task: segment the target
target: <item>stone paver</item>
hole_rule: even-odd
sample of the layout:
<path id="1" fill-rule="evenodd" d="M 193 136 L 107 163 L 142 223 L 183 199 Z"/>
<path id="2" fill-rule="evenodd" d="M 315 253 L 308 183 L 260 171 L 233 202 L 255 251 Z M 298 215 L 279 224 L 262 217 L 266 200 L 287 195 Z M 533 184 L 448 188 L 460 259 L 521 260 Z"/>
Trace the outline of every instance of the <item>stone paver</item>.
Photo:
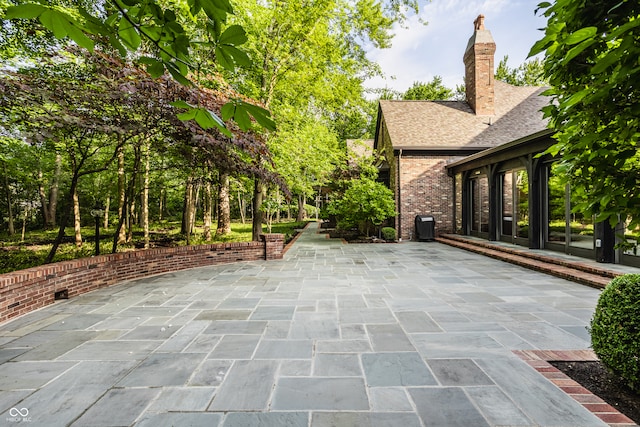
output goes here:
<path id="1" fill-rule="evenodd" d="M 0 326 L 0 425 L 12 425 L 24 417 L 30 426 L 194 425 L 226 427 L 243 426 L 453 426 L 600 426 L 607 425 L 516 355 L 513 350 L 578 350 L 590 348 L 586 329 L 600 291 L 435 242 L 419 243 L 348 245 L 316 233 L 317 224 L 310 225 L 280 261 L 240 263 L 177 272 L 124 283 L 64 301 Z"/>

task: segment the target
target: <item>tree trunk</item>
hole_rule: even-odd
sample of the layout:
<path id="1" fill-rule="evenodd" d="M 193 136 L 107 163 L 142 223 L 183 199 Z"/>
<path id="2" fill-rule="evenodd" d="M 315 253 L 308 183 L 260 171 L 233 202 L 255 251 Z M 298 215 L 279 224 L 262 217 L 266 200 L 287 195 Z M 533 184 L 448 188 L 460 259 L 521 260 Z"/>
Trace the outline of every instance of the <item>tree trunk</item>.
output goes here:
<path id="1" fill-rule="evenodd" d="M 193 220 L 194 216 L 193 212 L 195 209 L 195 178 L 191 174 L 187 180 L 185 188 L 185 192 L 183 210 L 181 233 L 186 236 L 187 244 L 190 244 L 190 236 L 193 230 Z"/>
<path id="2" fill-rule="evenodd" d="M 71 183 L 69 191 L 67 207 L 68 208 L 63 211 L 62 215 L 58 233 L 53 243 L 52 247 L 45 260 L 44 263 L 47 264 L 52 262 L 55 255 L 60 244 L 61 244 L 65 234 L 65 229 L 67 225 L 69 218 L 69 213 L 73 204 L 74 195 L 76 192 L 78 181 L 78 172 L 74 171 L 72 176 Z"/>
<path id="3" fill-rule="evenodd" d="M 282 204 L 282 196 L 279 188 L 276 188 L 276 195 L 277 209 L 275 213 L 275 221 L 278 223 L 282 222 L 281 221 L 281 210 L 280 208 Z"/>
<path id="4" fill-rule="evenodd" d="M 142 212 L 142 224 L 144 232 L 144 248 L 147 249 L 150 247 L 149 217 L 149 208 L 148 204 L 149 200 L 149 186 L 150 164 L 150 145 L 151 144 L 147 143 L 145 153 L 145 171 L 143 181 L 143 189 L 141 206 Z"/>
<path id="5" fill-rule="evenodd" d="M 2 161 L 3 165 L 3 173 L 5 188 L 6 200 L 8 208 L 8 232 L 11 236 L 15 234 L 13 211 L 11 193 L 6 167 L 6 163 Z"/>
<path id="6" fill-rule="evenodd" d="M 42 212 L 45 225 L 45 229 L 51 228 L 51 215 L 49 207 L 49 201 L 46 194 L 46 190 L 44 184 L 44 178 L 41 168 L 38 171 L 38 194 L 40 199 Z"/>
<path id="7" fill-rule="evenodd" d="M 204 225 L 203 226 L 203 236 L 205 241 L 210 241 L 212 237 L 211 229 L 212 221 L 212 215 L 213 209 L 212 204 L 212 186 L 211 182 L 208 178 L 204 188 L 205 192 L 203 210 L 204 211 L 203 216 Z"/>
<path id="8" fill-rule="evenodd" d="M 112 253 L 116 253 L 118 244 L 126 243 L 127 229 L 131 230 L 130 223 L 130 216 L 128 213 L 132 210 L 129 208 L 128 210 L 129 200 L 134 200 L 136 176 L 138 175 L 140 156 L 138 155 L 134 156 L 134 163 L 131 178 L 127 184 L 125 180 L 124 156 L 121 150 L 118 154 L 118 164 L 119 208 L 119 216 L 118 225 L 114 233 L 114 240 L 112 248 Z"/>
<path id="9" fill-rule="evenodd" d="M 305 206 L 306 204 L 306 199 L 305 195 L 299 195 L 298 198 L 298 211 L 296 221 L 300 222 L 304 221 L 306 214 Z"/>
<path id="10" fill-rule="evenodd" d="M 124 220 L 126 213 L 125 199 L 126 199 L 125 163 L 124 150 L 122 147 L 118 153 L 117 157 L 118 161 L 118 216 L 120 224 L 124 225 Z M 126 227 L 120 226 L 117 232 L 117 244 L 121 244 L 126 243 Z"/>
<path id="11" fill-rule="evenodd" d="M 133 228 L 136 223 L 136 209 L 137 209 L 135 197 L 130 197 L 131 202 L 128 205 L 127 210 L 127 214 L 126 241 L 130 243 L 133 239 Z M 134 186 L 135 188 L 135 183 Z"/>
<path id="12" fill-rule="evenodd" d="M 245 224 L 246 220 L 246 203 L 242 193 L 241 192 L 239 188 L 238 191 L 238 205 L 242 224 Z"/>
<path id="13" fill-rule="evenodd" d="M 77 185 L 72 195 L 73 199 L 74 224 L 75 240 L 75 244 L 78 248 L 82 246 L 81 221 L 80 210 L 79 199 L 77 191 Z"/>
<path id="14" fill-rule="evenodd" d="M 55 228 L 56 224 L 57 208 L 58 199 L 59 195 L 59 183 L 62 171 L 62 157 L 60 153 L 56 154 L 55 170 L 53 179 L 50 190 L 49 197 L 49 221 L 50 227 Z"/>
<path id="15" fill-rule="evenodd" d="M 195 229 L 197 209 L 198 209 L 198 204 L 200 195 L 201 183 L 198 179 L 195 182 L 194 194 L 191 200 L 192 205 L 190 209 L 191 217 L 189 222 L 191 227 L 190 229 L 190 233 L 194 233 Z"/>
<path id="16" fill-rule="evenodd" d="M 103 221 L 103 227 L 104 229 L 108 229 L 109 225 L 109 218 L 110 200 L 110 196 L 107 196 L 105 203 Z"/>
<path id="17" fill-rule="evenodd" d="M 254 181 L 254 193 L 252 211 L 253 209 L 252 232 L 252 241 L 260 241 L 260 237 L 263 233 L 262 234 L 263 213 L 261 209 L 264 197 L 264 186 L 260 178 L 256 177 Z"/>
<path id="18" fill-rule="evenodd" d="M 30 209 L 29 204 L 26 204 L 25 209 L 23 220 L 21 238 L 21 242 L 24 242 L 26 231 L 26 226 L 29 214 L 30 214 Z"/>
<path id="19" fill-rule="evenodd" d="M 166 192 L 164 188 L 161 188 L 160 190 L 159 205 L 159 211 L 158 220 L 162 222 L 163 216 L 164 204 L 164 200 Z"/>
<path id="20" fill-rule="evenodd" d="M 138 145 L 134 145 L 134 164 L 129 183 L 129 193 L 127 197 L 129 203 L 127 207 L 128 211 L 127 220 L 126 242 L 133 242 L 133 228 L 134 224 L 140 224 L 139 220 L 140 216 L 138 210 L 135 194 L 137 188 L 136 184 L 140 182 L 140 170 L 142 159 L 141 147 Z"/>
<path id="21" fill-rule="evenodd" d="M 218 222 L 216 234 L 221 236 L 230 234 L 231 232 L 230 196 L 230 183 L 229 174 L 226 172 L 221 172 L 219 180 L 218 199 Z M 242 208 L 241 210 L 241 214 L 243 217 Z"/>

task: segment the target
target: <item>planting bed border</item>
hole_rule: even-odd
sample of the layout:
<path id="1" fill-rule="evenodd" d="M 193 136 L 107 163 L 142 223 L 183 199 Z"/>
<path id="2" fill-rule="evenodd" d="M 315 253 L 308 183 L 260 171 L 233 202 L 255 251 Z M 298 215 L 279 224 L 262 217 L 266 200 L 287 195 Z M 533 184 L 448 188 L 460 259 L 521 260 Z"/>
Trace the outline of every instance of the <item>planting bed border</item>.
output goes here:
<path id="1" fill-rule="evenodd" d="M 637 427 L 636 423 L 600 398 L 592 393 L 577 382 L 570 378 L 557 368 L 550 364 L 549 361 L 594 361 L 599 359 L 592 350 L 561 350 L 557 351 L 545 350 L 516 350 L 512 352 L 574 399 L 584 407 L 611 427 Z"/>

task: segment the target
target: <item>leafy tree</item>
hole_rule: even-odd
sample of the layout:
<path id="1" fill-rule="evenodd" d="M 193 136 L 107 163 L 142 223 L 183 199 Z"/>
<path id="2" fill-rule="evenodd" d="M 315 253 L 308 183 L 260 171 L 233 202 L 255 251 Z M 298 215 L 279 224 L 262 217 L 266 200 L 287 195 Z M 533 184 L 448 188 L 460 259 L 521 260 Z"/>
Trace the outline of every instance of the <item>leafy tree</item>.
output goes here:
<path id="1" fill-rule="evenodd" d="M 532 47 L 530 55 L 544 53 L 544 75 L 553 88 L 546 92 L 551 98 L 551 103 L 544 110 L 546 116 L 550 118 L 557 142 L 548 152 L 560 156 L 568 171 L 566 177 L 577 192 L 587 195 L 574 207 L 577 211 L 596 215 L 599 221 L 608 220 L 612 225 L 629 217 L 631 230 L 640 226 L 640 154 L 638 147 L 640 136 L 640 70 L 637 59 L 640 55 L 640 3 L 633 1 L 614 2 L 602 0 L 588 1 L 564 0 L 553 3 L 544 2 L 539 5 L 548 20 L 544 37 Z"/>
<path id="2" fill-rule="evenodd" d="M 242 131 L 230 124 L 229 129 L 233 130 L 234 138 L 228 138 L 215 129 L 206 130 L 192 122 L 179 121 L 172 103 L 179 99 L 198 103 L 209 111 L 219 112 L 232 92 L 228 91 L 224 93 L 181 85 L 168 78 L 155 79 L 138 69 L 105 54 L 88 56 L 86 64 L 78 65 L 63 64 L 58 66 L 32 69 L 22 73 L 7 73 L 0 82 L 4 95 L 0 100 L 3 117 L 10 118 L 3 125 L 18 132 L 30 142 L 55 145 L 63 152 L 71 173 L 71 188 L 67 197 L 67 206 L 79 206 L 78 191 L 81 177 L 107 170 L 114 158 L 121 153 L 125 143 L 132 156 L 128 186 L 124 191 L 130 217 L 134 214 L 133 203 L 140 196 L 137 218 L 145 218 L 148 198 L 147 185 L 140 185 L 142 179 L 148 181 L 151 143 L 155 151 L 167 151 L 167 140 L 173 159 L 184 159 L 177 168 L 193 171 L 201 169 L 204 164 L 215 164 L 230 171 L 260 176 L 267 182 L 279 182 L 276 174 L 256 167 L 253 159 L 258 157 L 269 160 L 270 155 L 265 143 L 258 135 Z M 62 239 L 66 222 L 64 215 L 57 241 Z M 125 214 L 121 213 L 116 235 L 125 221 Z M 80 221 L 76 212 L 76 224 Z M 55 253 L 55 244 L 51 254 Z"/>
<path id="3" fill-rule="evenodd" d="M 0 84 L 5 95 L 1 102 L 7 118 L 11 116 L 13 125 L 20 129 L 23 136 L 33 145 L 44 144 L 53 144 L 64 156 L 70 171 L 70 187 L 66 197 L 66 208 L 63 212 L 58 235 L 46 262 L 51 262 L 59 244 L 64 236 L 64 231 L 69 219 L 69 208 L 73 206 L 76 235 L 76 245 L 81 247 L 80 223 L 78 197 L 78 186 L 81 177 L 106 170 L 116 155 L 119 145 L 113 143 L 113 139 L 104 137 L 117 132 L 126 133 L 125 128 L 131 124 L 114 120 L 113 107 L 120 105 L 113 89 L 104 80 L 96 81 L 89 78 L 90 72 L 87 68 L 70 64 L 64 64 L 46 69 L 30 70 L 23 74 L 14 74 L 3 80 Z M 122 144 L 127 139 L 122 139 L 118 142 Z"/>
<path id="4" fill-rule="evenodd" d="M 541 59 L 535 58 L 525 62 L 516 68 L 510 68 L 507 63 L 508 61 L 508 56 L 504 56 L 497 66 L 495 73 L 495 79 L 517 86 L 547 86 L 548 82 L 544 77 L 544 65 Z"/>
<path id="5" fill-rule="evenodd" d="M 336 135 L 325 124 L 318 120 L 307 119 L 295 115 L 285 122 L 281 121 L 281 126 L 279 132 L 272 136 L 270 143 L 276 168 L 286 180 L 288 187 L 297 198 L 298 206 L 298 212 L 297 221 L 302 221 L 304 217 L 306 200 L 314 195 L 319 186 L 323 186 L 339 160 L 339 152 Z"/>
<path id="6" fill-rule="evenodd" d="M 453 98 L 454 92 L 443 85 L 441 76 L 435 76 L 429 83 L 414 82 L 412 87 L 411 87 L 402 95 L 402 99 L 407 100 L 447 100 Z"/>
<path id="7" fill-rule="evenodd" d="M 327 134 L 334 132 L 342 135 L 353 132 L 352 123 L 356 128 L 367 129 L 362 124 L 351 120 L 369 109 L 363 96 L 362 82 L 364 77 L 379 72 L 378 67 L 366 58 L 365 43 L 388 48 L 392 35 L 391 31 L 393 23 L 404 19 L 405 10 L 417 8 L 417 2 L 403 0 L 391 2 L 332 0 L 310 1 L 306 0 L 270 1 L 239 0 L 234 3 L 238 12 L 231 20 L 246 29 L 248 40 L 245 46 L 253 62 L 251 67 L 236 70 L 235 79 L 241 92 L 261 101 L 272 113 L 282 128 L 276 133 L 268 134 L 269 148 L 283 157 L 275 162 L 287 175 L 288 182 L 297 184 L 294 193 L 302 204 L 310 189 L 309 181 L 313 176 L 319 185 L 325 173 L 316 173 L 318 160 L 325 161 L 326 156 L 320 157 L 309 155 L 299 156 L 291 162 L 293 156 L 287 152 L 289 142 L 296 142 L 296 147 L 291 149 L 297 153 L 328 152 L 335 148 L 335 137 Z M 261 234 L 262 213 L 259 208 L 265 192 L 262 183 L 256 181 L 254 196 L 254 240 Z M 314 137 L 309 130 L 312 126 L 317 130 L 318 137 Z M 304 141 L 295 135 L 305 135 Z"/>
<path id="8" fill-rule="evenodd" d="M 368 235 L 372 226 L 379 226 L 386 220 L 396 214 L 393 192 L 383 184 L 375 181 L 367 177 L 362 178 L 351 181 L 348 186 L 342 197 L 333 201 L 329 209 L 331 213 L 335 214 L 338 219 L 338 227 L 346 229 L 357 226 L 360 231 Z"/>
<path id="9" fill-rule="evenodd" d="M 345 229 L 356 227 L 362 232 L 368 235 L 372 226 L 379 226 L 386 220 L 396 214 L 393 192 L 383 184 L 377 181 L 378 175 L 377 165 L 380 159 L 378 153 L 361 155 L 352 151 L 348 156 L 349 160 L 335 170 L 330 186 L 332 199 L 327 209 L 328 213 L 336 216 L 338 227 Z"/>
<path id="10" fill-rule="evenodd" d="M 97 41 L 105 41 L 124 58 L 131 52 L 137 53 L 142 50 L 148 55 L 136 59 L 147 66 L 147 71 L 155 78 L 167 72 L 177 81 L 186 86 L 191 86 L 189 74 L 200 69 L 191 54 L 195 46 L 205 46 L 215 52 L 216 60 L 222 67 L 232 70 L 237 65 L 250 65 L 250 59 L 239 47 L 247 40 L 244 29 L 237 25 L 225 26 L 229 15 L 234 12 L 229 0 L 189 0 L 185 8 L 181 1 L 169 8 L 163 7 L 166 2 L 159 0 L 109 0 L 99 3 L 68 1 L 33 0 L 28 2 L 19 1 L 5 10 L 4 18 L 11 20 L 29 20 L 33 23 L 38 23 L 60 40 L 70 39 L 82 48 L 93 51 Z M 243 131 L 251 128 L 251 117 L 268 129 L 275 129 L 275 124 L 270 118 L 269 112 L 258 106 L 249 103 L 244 99 L 238 98 L 229 102 L 219 115 L 196 104 L 180 103 L 187 111 L 180 116 L 184 120 L 193 120 L 206 129 L 214 127 L 230 138 L 232 134 L 225 124 L 225 120 L 234 119 Z M 180 22 L 197 20 L 199 16 L 206 16 L 206 24 L 203 28 L 207 36 L 204 41 L 194 38 Z M 12 29 L 11 25 L 4 23 L 2 27 Z M 30 28 L 40 28 L 36 24 Z"/>

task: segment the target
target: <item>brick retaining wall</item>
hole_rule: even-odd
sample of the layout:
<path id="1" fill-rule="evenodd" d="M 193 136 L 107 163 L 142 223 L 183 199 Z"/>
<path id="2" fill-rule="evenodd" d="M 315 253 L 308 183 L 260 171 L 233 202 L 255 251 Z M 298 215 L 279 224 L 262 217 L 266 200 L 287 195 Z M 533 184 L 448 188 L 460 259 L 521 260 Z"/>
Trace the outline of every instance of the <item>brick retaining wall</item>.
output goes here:
<path id="1" fill-rule="evenodd" d="M 162 273 L 198 267 L 241 261 L 270 260 L 283 258 L 284 238 L 283 234 L 268 234 L 262 236 L 262 242 L 241 242 L 151 249 L 104 255 L 55 263 L 13 272 L 0 275 L 0 323 L 54 303 L 56 293 L 65 291 L 69 298 L 88 292 L 125 281 Z"/>

